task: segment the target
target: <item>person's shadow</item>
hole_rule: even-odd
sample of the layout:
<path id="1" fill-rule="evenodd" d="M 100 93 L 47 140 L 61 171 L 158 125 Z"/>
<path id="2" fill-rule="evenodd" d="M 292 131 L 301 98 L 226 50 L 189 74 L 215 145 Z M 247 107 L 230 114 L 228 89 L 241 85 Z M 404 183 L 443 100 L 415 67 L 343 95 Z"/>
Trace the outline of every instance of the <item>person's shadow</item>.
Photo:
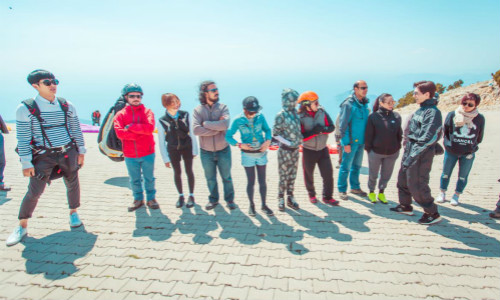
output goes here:
<path id="1" fill-rule="evenodd" d="M 496 230 L 500 230 L 500 224 L 497 223 L 488 216 L 489 211 L 480 207 L 465 203 L 460 203 L 460 206 L 476 213 L 468 213 L 458 210 L 452 208 L 448 202 L 445 203 L 438 205 L 438 207 L 440 214 L 449 217 L 466 221 L 470 223 L 480 223 L 485 225 L 491 228 Z"/>
<path id="2" fill-rule="evenodd" d="M 172 235 L 172 233 L 176 230 L 176 226 L 170 220 L 167 216 L 162 213 L 161 209 L 150 209 L 142 207 L 135 211 L 136 219 L 136 228 L 133 233 L 133 237 L 148 236 L 151 240 L 156 241 L 164 241 L 169 239 Z"/>
<path id="3" fill-rule="evenodd" d="M 441 247 L 441 249 L 458 253 L 472 255 L 480 257 L 500 257 L 500 242 L 494 238 L 483 234 L 477 231 L 454 224 L 451 224 L 448 220 L 444 219 L 442 222 L 436 225 L 430 226 L 427 229 L 432 232 L 439 234 L 446 238 L 455 240 L 462 243 L 467 247 L 473 248 L 474 249 L 469 249 L 454 247 Z"/>
<path id="4" fill-rule="evenodd" d="M 380 202 L 374 203 L 369 202 L 369 200 L 365 198 L 361 199 L 354 197 L 349 197 L 349 200 L 362 205 L 369 209 L 372 214 L 385 218 L 389 219 L 398 220 L 408 220 L 409 216 L 390 211 L 390 208 L 395 206 L 399 204 L 396 198 L 395 202 L 389 199 L 387 205 Z M 415 201 L 412 206 L 418 205 Z"/>
<path id="5" fill-rule="evenodd" d="M 63 231 L 38 239 L 31 237 L 26 237 L 23 243 L 25 246 L 22 255 L 26 260 L 26 273 L 31 274 L 44 274 L 45 278 L 53 280 L 59 280 L 70 276 L 79 270 L 75 264 L 76 260 L 83 257 L 92 250 L 97 239 L 97 235 L 86 232 L 84 225 L 69 231 Z"/>
<path id="6" fill-rule="evenodd" d="M 214 238 L 207 233 L 214 230 L 218 228 L 217 224 L 215 221 L 215 217 L 206 213 L 198 204 L 194 204 L 194 215 L 191 211 L 191 209 L 184 207 L 182 209 L 182 213 L 180 217 L 176 222 L 176 226 L 181 234 L 194 234 L 193 241 L 198 244 L 206 244 L 210 243 Z"/>
<path id="7" fill-rule="evenodd" d="M 9 192 L 4 191 L 0 192 L 0 205 L 2 205 L 10 201 L 13 198 L 9 198 L 8 199 L 7 194 Z"/>
<path id="8" fill-rule="evenodd" d="M 324 219 L 327 221 L 332 221 L 341 224 L 345 227 L 352 230 L 362 232 L 369 232 L 370 228 L 364 223 L 372 218 L 371 217 L 357 212 L 351 209 L 342 206 L 342 201 L 338 206 L 332 207 L 334 206 L 324 204 L 319 201 L 317 207 L 329 215 Z"/>
<path id="9" fill-rule="evenodd" d="M 279 244 L 283 244 L 289 252 L 295 255 L 303 255 L 309 252 L 307 248 L 298 242 L 303 239 L 304 233 L 302 230 L 295 231 L 293 227 L 285 223 L 281 222 L 274 216 L 269 217 L 269 221 L 260 215 L 258 213 L 255 217 L 257 221 L 261 224 L 258 228 L 258 236 L 263 240 L 270 242 Z"/>
<path id="10" fill-rule="evenodd" d="M 104 181 L 105 184 L 121 187 L 129 188 L 129 177 L 125 177 L 127 176 L 123 177 L 116 177 L 110 178 Z"/>
<path id="11" fill-rule="evenodd" d="M 330 216 L 323 218 L 317 216 L 304 209 L 300 209 L 290 213 L 295 222 L 303 227 L 308 228 L 304 233 L 308 234 L 314 237 L 322 239 L 331 238 L 335 240 L 346 242 L 347 241 L 352 241 L 352 236 L 348 234 L 341 233 L 338 226 L 332 222 Z M 338 214 L 342 212 L 337 211 Z"/>
<path id="12" fill-rule="evenodd" d="M 215 221 L 218 223 L 222 230 L 219 237 L 225 239 L 233 238 L 242 244 L 251 245 L 257 244 L 261 241 L 261 237 L 258 234 L 258 227 L 251 221 L 247 215 L 243 214 L 239 208 L 233 210 L 229 210 L 229 213 L 222 207 L 219 205 L 214 209 L 215 215 Z"/>

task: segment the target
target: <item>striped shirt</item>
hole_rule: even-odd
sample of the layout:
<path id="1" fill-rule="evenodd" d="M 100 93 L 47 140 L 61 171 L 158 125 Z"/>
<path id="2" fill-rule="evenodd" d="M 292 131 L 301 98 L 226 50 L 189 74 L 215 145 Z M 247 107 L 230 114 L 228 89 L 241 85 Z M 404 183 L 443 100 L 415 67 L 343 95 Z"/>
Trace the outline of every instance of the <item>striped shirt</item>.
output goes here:
<path id="1" fill-rule="evenodd" d="M 16 135 L 18 142 L 18 149 L 21 162 L 23 169 L 32 168 L 32 152 L 30 144 L 33 139 L 35 146 L 44 146 L 50 149 L 50 143 L 54 148 L 66 145 L 70 142 L 72 137 L 77 143 L 79 153 L 84 155 L 86 151 L 82 132 L 80 127 L 80 123 L 74 106 L 68 100 L 68 126 L 71 137 L 69 136 L 64 124 L 65 120 L 64 112 L 57 100 L 51 102 L 37 94 L 35 101 L 39 108 L 41 117 L 43 119 L 42 126 L 44 126 L 47 137 L 50 141 L 44 140 L 39 122 L 36 117 L 31 114 L 26 106 L 22 102 L 18 107 L 16 113 Z"/>

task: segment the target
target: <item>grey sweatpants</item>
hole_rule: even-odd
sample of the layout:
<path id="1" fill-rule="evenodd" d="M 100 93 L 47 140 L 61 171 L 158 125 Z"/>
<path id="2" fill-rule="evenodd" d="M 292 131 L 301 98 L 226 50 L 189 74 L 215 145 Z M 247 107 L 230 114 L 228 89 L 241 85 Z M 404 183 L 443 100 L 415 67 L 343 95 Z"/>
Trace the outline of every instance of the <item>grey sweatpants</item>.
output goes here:
<path id="1" fill-rule="evenodd" d="M 391 155 L 377 154 L 373 150 L 368 153 L 369 170 L 368 189 L 371 191 L 375 191 L 376 183 L 380 172 L 380 179 L 378 185 L 379 190 L 383 190 L 387 187 L 387 183 L 388 183 L 392 175 L 394 167 L 396 161 L 399 156 L 399 151 Z"/>

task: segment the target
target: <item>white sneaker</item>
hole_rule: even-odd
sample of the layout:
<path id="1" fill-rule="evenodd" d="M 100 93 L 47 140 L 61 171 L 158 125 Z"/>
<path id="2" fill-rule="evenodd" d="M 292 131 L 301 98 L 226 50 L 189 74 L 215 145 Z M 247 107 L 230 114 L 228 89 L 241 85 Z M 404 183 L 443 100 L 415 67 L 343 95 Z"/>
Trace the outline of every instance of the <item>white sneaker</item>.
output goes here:
<path id="1" fill-rule="evenodd" d="M 27 234 L 27 229 L 22 227 L 23 226 L 17 226 L 14 230 L 10 235 L 6 241 L 6 245 L 8 246 L 12 246 L 22 241 L 25 236 L 26 238 Z"/>
<path id="2" fill-rule="evenodd" d="M 436 197 L 435 202 L 439 203 L 443 203 L 447 200 L 445 199 L 446 197 L 444 192 L 442 192 Z"/>
<path id="3" fill-rule="evenodd" d="M 456 194 L 455 193 L 452 197 L 451 201 L 450 199 L 450 204 L 453 206 L 458 206 L 459 204 L 459 196 Z"/>
<path id="4" fill-rule="evenodd" d="M 81 226 L 82 224 L 82 223 L 76 211 L 70 215 L 70 219 L 69 223 L 71 228 L 75 228 Z"/>

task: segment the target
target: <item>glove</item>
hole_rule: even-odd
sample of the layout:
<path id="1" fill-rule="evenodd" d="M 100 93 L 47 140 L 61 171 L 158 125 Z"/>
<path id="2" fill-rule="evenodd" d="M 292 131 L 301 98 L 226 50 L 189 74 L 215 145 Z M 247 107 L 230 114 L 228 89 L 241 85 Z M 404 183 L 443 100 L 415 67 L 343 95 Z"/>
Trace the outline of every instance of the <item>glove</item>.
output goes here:
<path id="1" fill-rule="evenodd" d="M 313 131 L 314 134 L 318 134 L 323 132 L 324 131 L 324 127 L 321 125 L 319 124 L 315 126 L 312 131 Z"/>

